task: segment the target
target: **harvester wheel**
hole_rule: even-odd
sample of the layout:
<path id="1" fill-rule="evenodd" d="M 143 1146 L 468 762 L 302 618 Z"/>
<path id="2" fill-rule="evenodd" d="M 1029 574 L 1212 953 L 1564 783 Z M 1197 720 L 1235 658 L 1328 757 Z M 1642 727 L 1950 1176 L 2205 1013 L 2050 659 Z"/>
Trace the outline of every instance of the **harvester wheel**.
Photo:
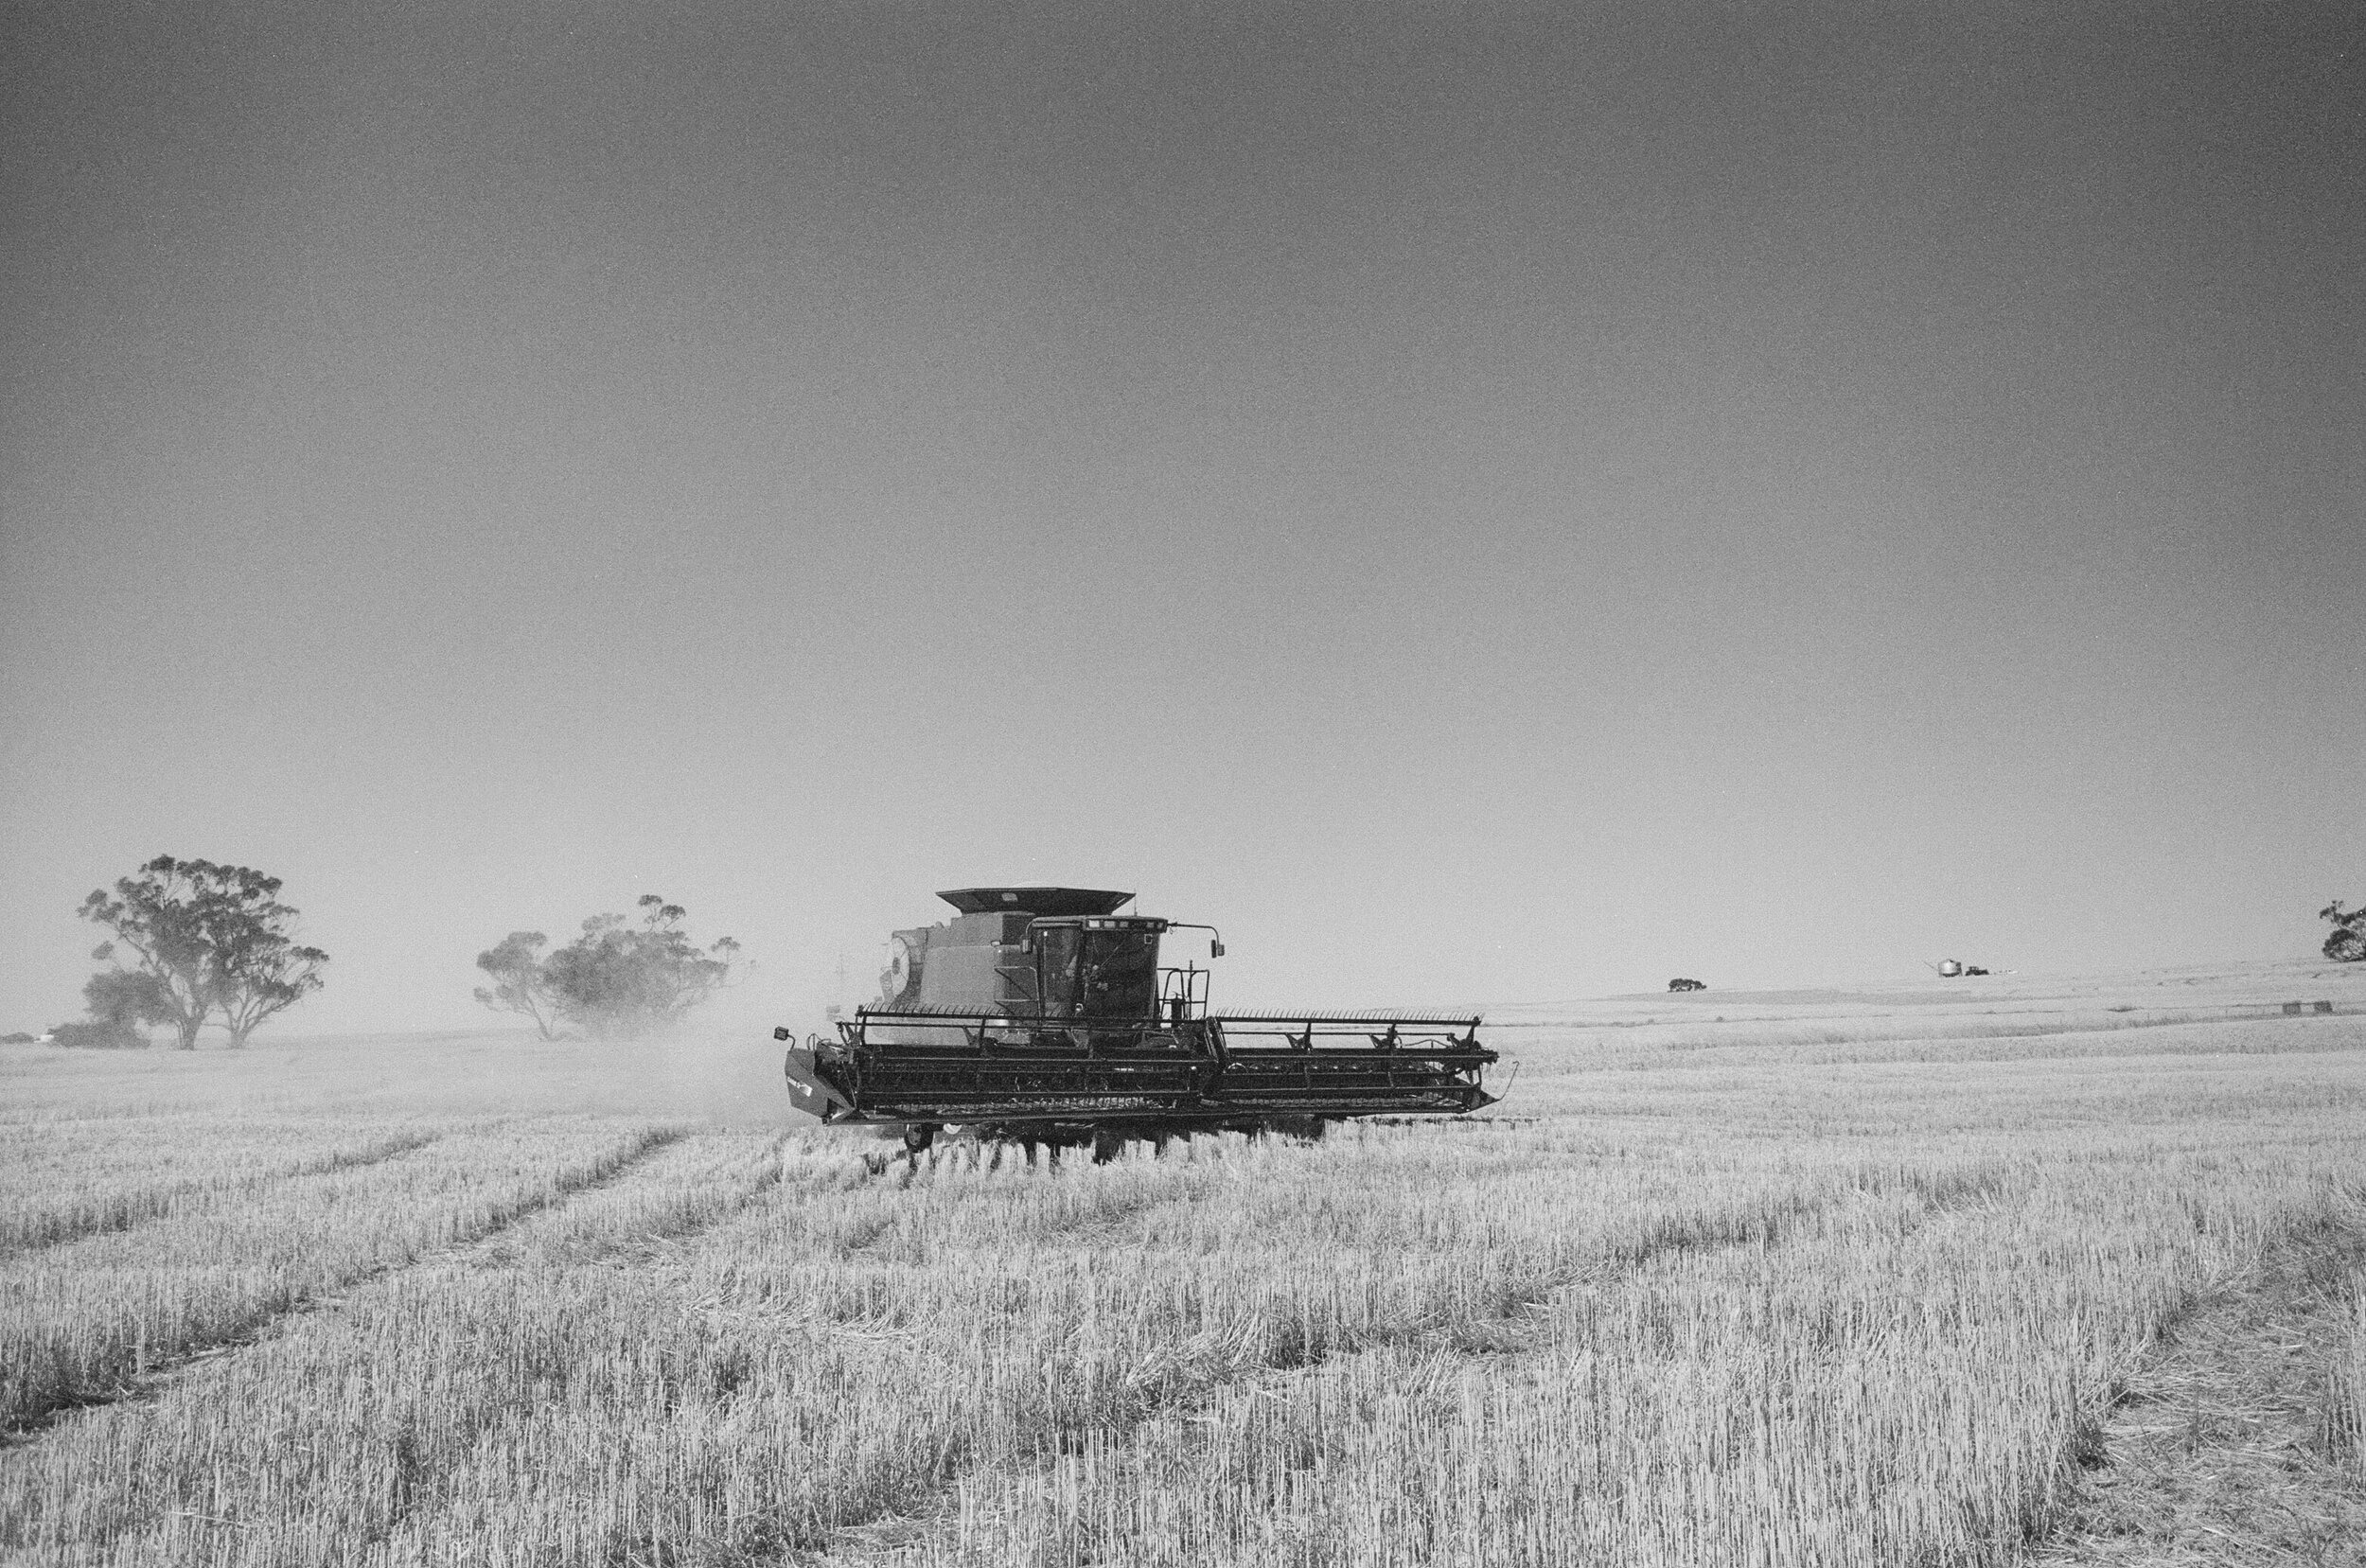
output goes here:
<path id="1" fill-rule="evenodd" d="M 936 1124 L 922 1123 L 907 1126 L 903 1132 L 903 1144 L 908 1152 L 916 1154 L 928 1149 L 933 1142 L 937 1130 Z"/>
<path id="2" fill-rule="evenodd" d="M 2340 962 L 2354 962 L 2366 960 L 2366 934 L 2354 929 L 2343 928 L 2335 930 L 2325 941 L 2322 951 L 2326 958 Z"/>
<path id="3" fill-rule="evenodd" d="M 1095 1164 L 1106 1164 L 1116 1159 L 1122 1151 L 1125 1141 L 1123 1135 L 1115 1128 L 1095 1127 L 1092 1137 L 1092 1156 Z"/>

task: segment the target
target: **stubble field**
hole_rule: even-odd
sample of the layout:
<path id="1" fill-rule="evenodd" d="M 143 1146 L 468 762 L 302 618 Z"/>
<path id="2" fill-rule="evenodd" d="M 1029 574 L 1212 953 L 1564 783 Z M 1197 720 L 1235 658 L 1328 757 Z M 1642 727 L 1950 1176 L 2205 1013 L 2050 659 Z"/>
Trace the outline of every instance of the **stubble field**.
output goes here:
<path id="1" fill-rule="evenodd" d="M 2073 982 L 2001 978 L 1886 993 L 1644 997 L 1499 1013 L 1492 1041 L 1520 1062 L 1510 1099 L 1469 1121 L 1341 1129 L 1321 1144 L 1211 1137 L 1096 1167 L 955 1143 L 874 1177 L 846 1135 L 791 1128 L 760 1035 L 626 1050 L 492 1036 L 259 1043 L 243 1053 L 0 1053 L 0 1551 L 27 1563 L 1898 1564 L 2365 1560 L 2366 975 L 2298 964 Z M 2338 1011 L 2289 1018 L 2267 1003 L 2322 997 Z"/>

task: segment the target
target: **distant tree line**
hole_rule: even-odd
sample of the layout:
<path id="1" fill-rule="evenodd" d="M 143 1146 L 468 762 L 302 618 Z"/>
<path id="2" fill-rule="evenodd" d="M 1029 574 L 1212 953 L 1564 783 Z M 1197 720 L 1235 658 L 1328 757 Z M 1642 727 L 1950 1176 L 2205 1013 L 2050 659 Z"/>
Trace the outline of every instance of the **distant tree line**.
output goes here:
<path id="1" fill-rule="evenodd" d="M 105 965 L 84 984 L 85 1017 L 56 1026 L 47 1038 L 60 1045 L 105 1048 L 147 1047 L 150 1028 L 168 1027 L 180 1049 L 192 1049 L 207 1024 L 220 1025 L 240 1048 L 258 1026 L 322 988 L 328 954 L 294 936 L 299 910 L 279 899 L 283 881 L 252 868 L 161 855 L 84 900 L 78 913 L 112 933 L 92 956 Z M 542 932 L 516 931 L 475 960 L 491 982 L 474 993 L 486 1007 L 524 1014 L 547 1041 L 571 1029 L 596 1038 L 640 1038 L 666 1031 L 728 983 L 740 945 L 728 936 L 699 947 L 687 933 L 685 908 L 652 893 L 639 900 L 640 919 L 604 913 L 586 920 L 576 940 L 553 951 Z"/>
<path id="2" fill-rule="evenodd" d="M 278 900 L 282 880 L 251 868 L 160 855 L 108 889 L 92 890 L 78 913 L 113 933 L 92 955 L 104 964 L 82 987 L 87 1017 L 57 1026 L 49 1037 L 61 1045 L 107 1048 L 146 1046 L 148 1028 L 169 1026 L 181 1049 L 190 1049 L 209 1021 L 226 1030 L 237 1048 L 264 1022 L 321 989 L 327 953 L 295 940 L 296 908 Z M 669 1029 L 728 983 L 740 943 L 725 936 L 700 948 L 683 927 L 687 910 L 652 893 L 639 899 L 640 921 L 610 913 L 587 918 L 575 942 L 546 953 L 550 939 L 539 931 L 515 931 L 475 960 L 491 983 L 473 992 L 481 1005 L 527 1017 L 544 1040 L 557 1040 L 570 1026 L 596 1039 L 642 1038 Z M 2345 908 L 2338 899 L 2319 914 L 2334 927 L 2322 951 L 2336 961 L 2366 961 L 2366 908 Z M 1698 979 L 1671 979 L 1670 992 L 1705 989 Z"/>

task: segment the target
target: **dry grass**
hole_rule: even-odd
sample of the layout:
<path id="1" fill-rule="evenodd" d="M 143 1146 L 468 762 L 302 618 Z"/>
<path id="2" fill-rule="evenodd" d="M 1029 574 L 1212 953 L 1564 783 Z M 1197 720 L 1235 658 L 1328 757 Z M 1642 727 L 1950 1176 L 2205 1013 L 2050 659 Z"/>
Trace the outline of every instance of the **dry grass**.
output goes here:
<path id="1" fill-rule="evenodd" d="M 2248 1417 L 2181 1428 L 2180 1464 L 2292 1434 L 2344 1508 L 2364 1493 L 2355 1431 L 2366 1356 L 2351 1275 L 2335 1267 L 2366 1192 L 2366 1054 L 2302 1023 L 2048 1036 L 2056 1056 L 1983 1060 L 1982 1041 L 1889 1041 L 1919 1057 L 1821 1064 L 1741 1037 L 1638 1066 L 1523 1039 L 1522 1119 L 1351 1130 L 1317 1148 L 1233 1137 L 1027 1171 L 1014 1154 L 956 1144 L 882 1179 L 821 1133 L 699 1132 L 651 1119 L 520 1115 L 499 1126 L 320 1070 L 316 1137 L 284 1152 L 234 1138 L 203 1164 L 204 1120 L 156 1105 L 154 1084 L 96 1068 L 89 1110 L 38 1060 L 38 1108 L 12 1129 L 51 1150 L 25 1213 L 79 1213 L 77 1192 L 178 1191 L 104 1231 L 0 1261 L 0 1287 L 48 1314 L 15 1313 L 5 1331 L 22 1410 L 126 1390 L 131 1396 L 54 1416 L 0 1457 L 0 1544 L 29 1562 L 1302 1564 L 2004 1563 L 2192 1550 L 2200 1525 L 2292 1552 L 2258 1505 L 2246 1513 L 2162 1500 L 2186 1472 L 2150 1456 L 2147 1409 L 2204 1387 L 2193 1407 Z M 430 1127 L 434 1141 L 331 1170 L 323 1153 Z M 262 1066 L 221 1058 L 191 1083 L 219 1103 Z M 118 1155 L 137 1138 L 178 1172 L 150 1189 Z M 82 1335 L 76 1369 L 41 1383 L 44 1348 Z M 127 1343 L 118 1302 L 169 1301 Z"/>

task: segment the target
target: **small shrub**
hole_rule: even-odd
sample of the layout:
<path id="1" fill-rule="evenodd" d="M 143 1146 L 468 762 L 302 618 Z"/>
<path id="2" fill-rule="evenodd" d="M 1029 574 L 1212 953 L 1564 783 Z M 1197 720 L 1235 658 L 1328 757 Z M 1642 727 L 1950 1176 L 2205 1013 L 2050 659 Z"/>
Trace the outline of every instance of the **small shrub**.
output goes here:
<path id="1" fill-rule="evenodd" d="M 62 1023 L 52 1032 L 52 1042 L 58 1046 L 73 1048 L 120 1049 L 148 1048 L 152 1043 L 146 1034 L 132 1025 L 118 1021 L 102 1019 Z"/>

